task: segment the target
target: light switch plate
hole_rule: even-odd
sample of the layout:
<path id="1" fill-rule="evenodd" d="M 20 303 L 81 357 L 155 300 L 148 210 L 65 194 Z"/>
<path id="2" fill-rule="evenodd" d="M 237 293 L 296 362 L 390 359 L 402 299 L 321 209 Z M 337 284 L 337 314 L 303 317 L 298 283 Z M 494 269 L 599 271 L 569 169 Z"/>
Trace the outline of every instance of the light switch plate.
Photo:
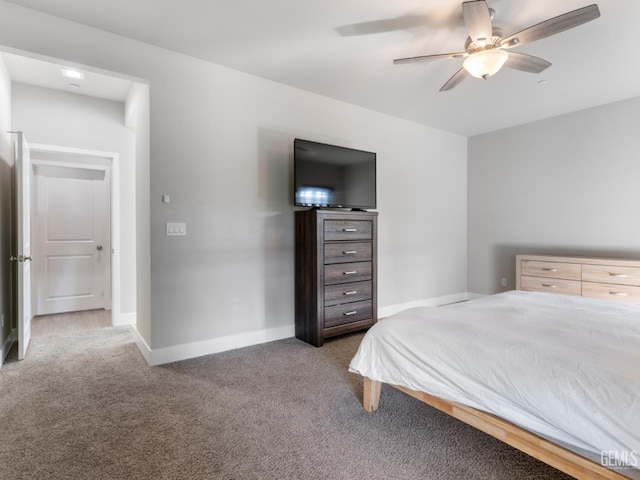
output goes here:
<path id="1" fill-rule="evenodd" d="M 166 236 L 186 236 L 186 223 L 182 223 L 168 222 L 166 225 Z"/>

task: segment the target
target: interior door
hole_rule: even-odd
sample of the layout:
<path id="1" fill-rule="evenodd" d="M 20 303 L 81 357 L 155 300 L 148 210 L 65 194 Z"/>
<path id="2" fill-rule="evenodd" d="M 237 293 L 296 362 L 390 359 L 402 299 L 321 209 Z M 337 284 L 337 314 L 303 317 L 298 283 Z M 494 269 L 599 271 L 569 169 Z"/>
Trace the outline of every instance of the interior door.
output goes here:
<path id="1" fill-rule="evenodd" d="M 17 268 L 17 308 L 18 340 L 18 357 L 20 361 L 25 358 L 31 336 L 31 321 L 32 317 L 31 306 L 31 235 L 30 222 L 31 176 L 30 153 L 28 145 L 22 132 L 17 132 L 15 147 L 15 186 L 16 200 L 15 198 L 17 231 L 16 240 L 16 253 L 15 257 Z"/>
<path id="2" fill-rule="evenodd" d="M 108 240 L 108 169 L 89 167 L 37 163 L 35 169 L 34 255 L 36 266 L 35 277 L 36 315 L 85 310 L 107 308 L 107 288 L 110 269 L 110 248 Z"/>

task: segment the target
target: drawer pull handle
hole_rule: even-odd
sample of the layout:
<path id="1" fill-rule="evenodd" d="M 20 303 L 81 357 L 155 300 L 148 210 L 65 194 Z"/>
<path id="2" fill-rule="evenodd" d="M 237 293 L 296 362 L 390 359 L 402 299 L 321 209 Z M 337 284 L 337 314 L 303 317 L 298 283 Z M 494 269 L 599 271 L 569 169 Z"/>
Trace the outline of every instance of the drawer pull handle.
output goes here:
<path id="1" fill-rule="evenodd" d="M 542 271 L 553 272 L 557 272 L 557 269 L 556 268 L 544 267 L 543 266 Z"/>
<path id="2" fill-rule="evenodd" d="M 542 284 L 542 287 L 551 288 L 557 288 L 556 285 L 548 284 Z"/>
<path id="3" fill-rule="evenodd" d="M 343 231 L 346 232 L 356 232 L 359 231 L 355 228 L 344 228 Z"/>
<path id="4" fill-rule="evenodd" d="M 353 310 L 355 311 L 351 311 L 345 312 L 342 314 L 345 316 L 351 316 L 357 314 L 357 311 Z"/>
<path id="5" fill-rule="evenodd" d="M 345 275 L 352 275 L 357 274 L 357 271 L 347 271 L 342 273 Z"/>
<path id="6" fill-rule="evenodd" d="M 622 278 L 626 278 L 629 276 L 625 274 L 608 273 L 610 277 Z"/>
<path id="7" fill-rule="evenodd" d="M 357 254 L 357 251 L 355 250 L 351 250 L 347 251 L 343 251 L 343 254 L 348 255 L 352 255 Z"/>
<path id="8" fill-rule="evenodd" d="M 346 296 L 350 295 L 354 295 L 358 293 L 357 291 L 346 291 L 348 292 L 343 292 L 343 295 L 347 295 Z"/>
<path id="9" fill-rule="evenodd" d="M 626 296 L 629 294 L 622 292 L 609 292 L 610 295 L 619 296 Z"/>

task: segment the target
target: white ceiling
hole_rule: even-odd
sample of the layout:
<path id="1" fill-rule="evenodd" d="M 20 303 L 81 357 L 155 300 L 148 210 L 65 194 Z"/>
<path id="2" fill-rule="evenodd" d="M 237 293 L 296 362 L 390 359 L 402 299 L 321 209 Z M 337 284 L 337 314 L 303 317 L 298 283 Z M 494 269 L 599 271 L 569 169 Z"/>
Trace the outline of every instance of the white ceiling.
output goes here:
<path id="1" fill-rule="evenodd" d="M 640 95 L 640 64 L 637 51 L 637 27 L 640 22 L 640 0 L 600 0 L 600 18 L 571 30 L 523 46 L 514 50 L 544 58 L 553 64 L 541 74 L 531 74 L 505 68 L 489 80 L 467 79 L 452 91 L 440 93 L 439 88 L 461 67 L 461 60 L 441 60 L 422 64 L 392 65 L 393 58 L 462 51 L 467 34 L 462 20 L 461 0 L 137 0 L 7 0 L 17 4 L 213 62 L 292 86 L 441 129 L 469 136 Z M 494 24 L 510 34 L 554 16 L 588 5 L 590 0 L 487 0 L 495 12 Z"/>
<path id="2" fill-rule="evenodd" d="M 74 65 L 57 63 L 24 56 L 8 52 L 0 52 L 12 81 L 65 91 L 72 93 L 96 97 L 119 102 L 124 102 L 128 95 L 132 82 L 127 79 L 116 77 L 112 75 L 87 70 L 84 66 L 81 70 L 84 75 L 84 79 L 69 79 L 62 75 L 62 67 L 73 69 Z"/>

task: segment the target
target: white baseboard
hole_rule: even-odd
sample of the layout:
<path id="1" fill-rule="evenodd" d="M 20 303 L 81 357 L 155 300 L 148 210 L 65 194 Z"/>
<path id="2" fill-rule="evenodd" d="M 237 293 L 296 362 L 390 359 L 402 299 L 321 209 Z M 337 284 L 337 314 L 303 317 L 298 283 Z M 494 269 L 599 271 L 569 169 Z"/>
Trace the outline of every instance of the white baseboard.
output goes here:
<path id="1" fill-rule="evenodd" d="M 118 318 L 115 318 L 113 322 L 113 326 L 135 325 L 137 321 L 137 316 L 135 311 L 131 313 L 121 313 Z"/>
<path id="2" fill-rule="evenodd" d="M 151 350 L 136 330 L 135 332 L 137 345 L 149 365 L 154 366 L 222 352 L 235 349 L 293 337 L 295 334 L 294 325 L 280 327 L 250 332 L 217 338 Z"/>
<path id="3" fill-rule="evenodd" d="M 222 352 L 235 349 L 293 337 L 295 333 L 294 324 L 280 327 L 255 331 L 172 346 L 152 350 L 136 329 L 132 327 L 138 348 L 149 365 L 154 366 Z M 436 306 L 459 302 L 481 297 L 482 295 L 464 292 L 449 295 L 378 308 L 378 317 L 383 318 L 406 309 L 421 306 Z"/>
<path id="4" fill-rule="evenodd" d="M 150 348 L 135 326 L 130 326 L 132 333 L 133 331 L 135 341 L 141 353 L 149 365 L 150 364 L 151 352 Z"/>
<path id="5" fill-rule="evenodd" d="M 469 296 L 468 300 L 470 300 L 482 298 L 488 296 L 487 294 L 483 294 L 468 292 L 467 295 Z"/>

